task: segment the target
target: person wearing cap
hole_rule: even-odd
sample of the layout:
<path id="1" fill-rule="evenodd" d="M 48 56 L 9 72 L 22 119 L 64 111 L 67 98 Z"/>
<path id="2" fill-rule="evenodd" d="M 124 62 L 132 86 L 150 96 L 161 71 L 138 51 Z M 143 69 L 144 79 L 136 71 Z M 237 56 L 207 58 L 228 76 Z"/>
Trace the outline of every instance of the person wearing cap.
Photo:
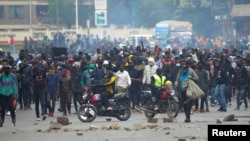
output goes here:
<path id="1" fill-rule="evenodd" d="M 2 63 L 2 67 L 3 73 L 0 74 L 0 110 L 0 127 L 2 127 L 5 120 L 5 114 L 7 106 L 9 108 L 12 120 L 12 122 L 15 126 L 16 120 L 15 108 L 16 106 L 16 97 L 18 93 L 18 89 L 16 75 L 12 73 L 11 74 L 10 67 L 7 60 L 4 60 Z"/>
<path id="2" fill-rule="evenodd" d="M 92 77 L 94 69 L 95 69 L 95 64 L 93 63 L 89 63 L 87 68 L 88 69 L 84 71 L 81 76 L 81 82 L 80 83 L 82 88 L 84 88 L 86 86 L 90 86 L 91 85 L 91 81 L 90 81 Z"/>

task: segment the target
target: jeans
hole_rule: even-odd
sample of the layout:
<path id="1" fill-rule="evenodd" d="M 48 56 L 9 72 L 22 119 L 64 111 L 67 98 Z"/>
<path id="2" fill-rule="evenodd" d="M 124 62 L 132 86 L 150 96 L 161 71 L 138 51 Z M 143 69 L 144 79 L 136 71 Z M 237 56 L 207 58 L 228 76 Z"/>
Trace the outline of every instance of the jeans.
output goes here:
<path id="1" fill-rule="evenodd" d="M 34 93 L 35 107 L 36 117 L 38 118 L 40 117 L 39 104 L 41 104 L 41 107 L 42 115 L 45 115 L 46 113 L 46 109 L 45 98 L 45 94 L 44 90 L 42 90 L 34 89 Z"/>
<path id="2" fill-rule="evenodd" d="M 26 108 L 30 107 L 31 103 L 31 96 L 30 87 L 23 87 L 22 90 L 21 95 L 22 93 L 22 97 L 23 103 L 24 108 Z"/>
<path id="3" fill-rule="evenodd" d="M 77 101 L 80 105 L 80 107 L 83 103 L 82 94 L 79 90 L 79 92 L 74 92 L 73 101 L 76 113 L 78 110 L 78 108 Z"/>
<path id="4" fill-rule="evenodd" d="M 54 112 L 55 108 L 56 96 L 56 92 L 49 93 L 48 91 L 47 96 L 47 107 L 49 110 L 49 112 Z"/>
<path id="5" fill-rule="evenodd" d="M 214 97 L 215 91 L 215 87 L 211 87 L 209 91 L 210 97 L 211 95 L 210 101 L 211 105 L 215 104 L 215 95 Z"/>
<path id="6" fill-rule="evenodd" d="M 223 108 L 221 109 L 226 110 L 227 106 L 226 108 L 226 103 L 225 88 L 226 84 L 217 84 L 215 88 L 215 93 L 214 94 L 215 98 L 219 103 L 220 104 L 220 108 Z"/>
<path id="7" fill-rule="evenodd" d="M 6 107 L 7 109 L 7 106 L 10 111 L 11 116 L 12 120 L 15 120 L 16 118 L 15 108 L 12 102 L 13 98 L 12 96 L 8 96 L 0 95 L 0 108 L 1 106 L 0 111 L 0 122 L 1 122 L 3 123 L 5 119 Z"/>
<path id="8" fill-rule="evenodd" d="M 11 45 L 10 43 L 10 48 L 13 52 L 14 55 L 16 51 L 15 46 L 16 45 Z"/>
<path id="9" fill-rule="evenodd" d="M 235 92 L 237 96 L 237 107 L 235 108 L 239 109 L 240 107 L 240 101 L 243 100 L 245 105 L 245 108 L 248 108 L 248 105 L 245 91 L 246 89 L 245 90 L 246 86 L 244 85 L 238 85 L 240 86 L 235 86 Z"/>

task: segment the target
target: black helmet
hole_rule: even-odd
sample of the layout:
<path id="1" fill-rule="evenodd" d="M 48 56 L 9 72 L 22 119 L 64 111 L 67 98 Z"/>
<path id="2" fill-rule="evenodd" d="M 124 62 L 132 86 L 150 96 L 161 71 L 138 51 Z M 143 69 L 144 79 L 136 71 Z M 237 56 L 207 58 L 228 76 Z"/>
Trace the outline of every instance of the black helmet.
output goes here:
<path id="1" fill-rule="evenodd" d="M 101 63 L 99 64 L 103 63 L 104 59 L 103 61 L 103 57 L 99 56 L 96 61 L 98 64 Z"/>
<path id="2" fill-rule="evenodd" d="M 157 68 L 156 73 L 158 75 L 162 75 L 163 71 L 161 68 Z"/>

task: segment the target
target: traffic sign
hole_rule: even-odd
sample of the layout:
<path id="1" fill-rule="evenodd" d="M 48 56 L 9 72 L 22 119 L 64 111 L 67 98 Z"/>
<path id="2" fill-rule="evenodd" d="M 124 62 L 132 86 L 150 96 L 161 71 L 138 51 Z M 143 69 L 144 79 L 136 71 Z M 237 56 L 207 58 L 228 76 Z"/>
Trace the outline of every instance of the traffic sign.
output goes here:
<path id="1" fill-rule="evenodd" d="M 96 26 L 100 26 L 103 25 L 101 26 L 107 25 L 107 11 L 105 10 L 96 10 L 95 13 L 95 24 Z"/>
<path id="2" fill-rule="evenodd" d="M 95 9 L 98 10 L 106 10 L 107 8 L 107 0 L 95 0 Z"/>

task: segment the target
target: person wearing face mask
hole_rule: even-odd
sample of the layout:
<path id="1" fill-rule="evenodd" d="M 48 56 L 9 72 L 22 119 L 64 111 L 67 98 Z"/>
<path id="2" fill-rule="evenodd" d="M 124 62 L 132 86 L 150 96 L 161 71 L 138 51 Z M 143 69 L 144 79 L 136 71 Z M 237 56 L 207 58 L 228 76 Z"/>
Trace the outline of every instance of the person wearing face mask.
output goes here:
<path id="1" fill-rule="evenodd" d="M 244 67 L 243 62 L 241 58 L 237 58 L 236 63 L 236 68 L 235 66 L 234 70 L 233 85 L 235 89 L 235 93 L 237 97 L 236 101 L 237 105 L 235 108 L 235 110 L 240 110 L 241 102 L 241 101 L 244 102 L 245 108 L 243 109 L 247 110 L 248 108 L 248 104 L 247 100 L 246 91 L 245 93 L 248 83 L 249 85 L 249 77 L 248 73 L 246 69 L 246 67 Z"/>
<path id="2" fill-rule="evenodd" d="M 142 89 L 147 90 L 151 90 L 151 77 L 156 74 L 156 70 L 158 67 L 159 66 L 155 65 L 155 61 L 154 58 L 150 57 L 152 58 L 148 58 L 148 63 L 145 67 L 143 71 L 143 75 L 142 82 L 144 86 L 143 86 L 144 88 Z"/>
<path id="3" fill-rule="evenodd" d="M 188 86 L 188 79 L 197 80 L 198 78 L 198 76 L 195 71 L 191 68 L 189 68 L 186 60 L 182 60 L 181 63 L 182 68 L 179 71 L 177 75 L 176 81 L 175 82 L 175 86 L 178 91 L 181 95 L 183 104 L 183 108 L 185 113 L 186 118 L 185 121 L 187 123 L 191 122 L 190 117 L 191 110 L 193 103 L 193 101 L 188 99 L 186 95 L 186 91 Z"/>
<path id="4" fill-rule="evenodd" d="M 32 71 L 33 75 L 33 87 L 34 95 L 35 109 L 37 120 L 38 121 L 40 121 L 40 113 L 39 106 L 41 103 L 41 109 L 43 118 L 41 119 L 45 120 L 46 118 L 47 111 L 46 108 L 46 93 L 47 89 L 46 76 L 46 71 L 42 66 L 41 68 L 39 64 L 38 66 L 34 67 Z"/>
<path id="5" fill-rule="evenodd" d="M 116 83 L 117 92 L 119 93 L 123 93 L 128 91 L 128 89 L 131 85 L 131 78 L 128 72 L 128 71 L 125 70 L 125 65 L 123 64 L 122 63 L 119 67 L 119 69 L 115 74 L 117 78 Z"/>
<path id="6" fill-rule="evenodd" d="M 182 67 L 181 68 L 181 63 L 179 58 L 176 58 L 175 61 L 175 66 L 172 68 L 170 73 L 171 75 L 170 81 L 173 82 L 177 81 L 176 80 L 177 74 Z M 175 89 L 177 97 L 178 95 L 179 101 L 179 112 L 183 112 L 183 104 L 181 95 L 178 91 L 178 89 L 176 89 L 175 84 L 176 83 L 172 83 L 174 89 Z"/>
<path id="7" fill-rule="evenodd" d="M 84 88 L 86 86 L 90 86 L 91 84 L 91 79 L 93 76 L 93 72 L 95 68 L 95 64 L 91 63 L 88 64 L 88 69 L 83 72 L 81 76 L 81 87 Z"/>
<path id="8" fill-rule="evenodd" d="M 12 123 L 15 125 L 16 122 L 15 105 L 14 101 L 16 101 L 16 97 L 18 93 L 18 89 L 16 75 L 12 73 L 11 74 L 9 63 L 8 65 L 8 60 L 3 60 L 2 63 L 2 69 L 3 73 L 0 74 L 0 108 L 0 127 L 2 127 L 5 120 L 5 115 L 7 106 L 10 111 L 11 119 L 12 119 Z"/>

